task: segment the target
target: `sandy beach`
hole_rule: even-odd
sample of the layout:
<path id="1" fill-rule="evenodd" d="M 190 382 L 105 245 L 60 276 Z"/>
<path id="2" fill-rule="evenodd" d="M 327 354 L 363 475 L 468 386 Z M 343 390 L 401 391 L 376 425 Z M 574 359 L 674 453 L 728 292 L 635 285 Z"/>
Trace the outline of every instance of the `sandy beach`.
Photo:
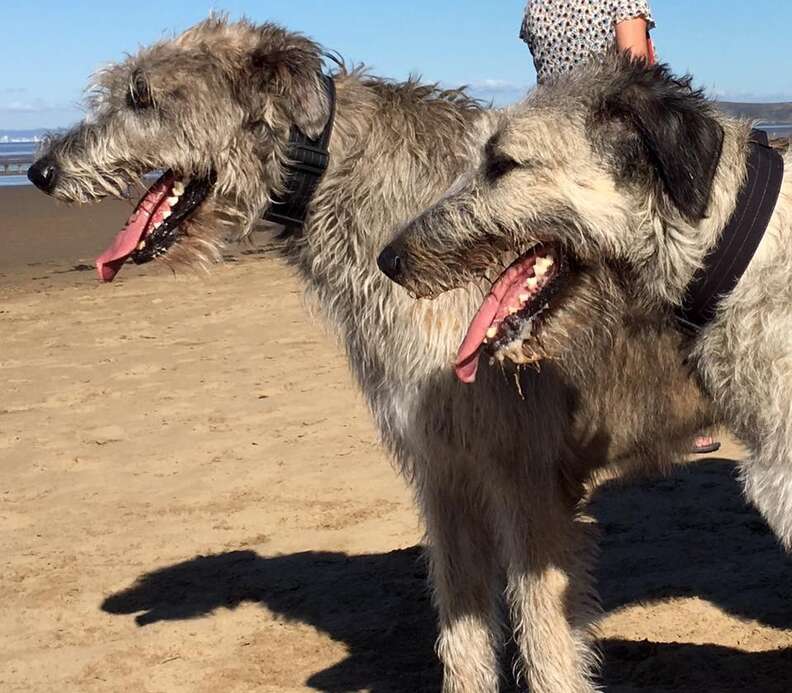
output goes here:
<path id="1" fill-rule="evenodd" d="M 122 224 L 129 208 L 118 201 L 73 210 L 61 207 L 31 188 L 0 188 L 0 614 L 0 691 L 71 692 L 338 692 L 405 693 L 439 691 L 440 672 L 433 653 L 434 623 L 420 556 L 421 529 L 408 490 L 378 446 L 372 424 L 332 336 L 305 314 L 300 286 L 269 250 L 264 236 L 206 277 L 175 276 L 160 266 L 127 267 L 111 286 L 97 283 L 92 261 Z M 742 501 L 733 469 L 742 449 L 727 440 L 719 454 L 681 466 L 671 478 L 602 488 L 592 504 L 603 535 L 598 581 L 607 614 L 602 623 L 605 689 L 610 693 L 792 692 L 792 561 L 784 555 L 758 515 Z"/>

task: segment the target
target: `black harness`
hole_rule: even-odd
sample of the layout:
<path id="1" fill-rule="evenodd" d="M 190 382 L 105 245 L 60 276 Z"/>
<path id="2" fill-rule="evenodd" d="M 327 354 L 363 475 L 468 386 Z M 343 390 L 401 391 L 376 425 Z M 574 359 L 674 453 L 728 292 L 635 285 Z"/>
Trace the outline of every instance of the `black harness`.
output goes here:
<path id="1" fill-rule="evenodd" d="M 335 117 L 336 103 L 336 93 L 335 84 L 332 78 L 323 74 L 321 78 L 327 93 L 330 110 L 330 116 L 322 132 L 316 139 L 312 139 L 295 126 L 291 128 L 288 150 L 288 161 L 286 165 L 285 193 L 275 198 L 261 217 L 265 220 L 275 222 L 290 227 L 301 228 L 305 221 L 309 204 L 329 164 L 329 144 L 332 134 Z"/>
<path id="2" fill-rule="evenodd" d="M 696 332 L 713 319 L 719 300 L 733 290 L 747 268 L 763 237 L 775 207 L 780 191 L 784 169 L 783 159 L 777 151 L 769 146 L 767 133 L 753 129 L 750 136 L 746 180 L 738 195 L 735 209 L 723 231 L 716 246 L 705 259 L 704 265 L 697 271 L 688 287 L 682 304 L 677 310 L 677 318 L 682 326 L 689 331 Z"/>

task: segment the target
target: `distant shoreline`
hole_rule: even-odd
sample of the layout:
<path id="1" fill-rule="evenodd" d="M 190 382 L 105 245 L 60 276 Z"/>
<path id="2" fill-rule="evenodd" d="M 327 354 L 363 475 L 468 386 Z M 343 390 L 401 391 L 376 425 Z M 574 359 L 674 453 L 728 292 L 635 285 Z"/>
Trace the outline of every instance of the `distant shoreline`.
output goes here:
<path id="1" fill-rule="evenodd" d="M 792 102 L 762 103 L 715 101 L 716 106 L 726 114 L 755 121 L 756 127 L 765 131 L 772 140 L 783 140 L 792 138 Z M 29 185 L 24 169 L 7 169 L 3 167 L 4 156 L 9 157 L 29 156 L 31 164 L 37 148 L 46 133 L 54 130 L 34 129 L 36 130 L 0 130 L 0 189 L 4 188 L 25 186 Z"/>

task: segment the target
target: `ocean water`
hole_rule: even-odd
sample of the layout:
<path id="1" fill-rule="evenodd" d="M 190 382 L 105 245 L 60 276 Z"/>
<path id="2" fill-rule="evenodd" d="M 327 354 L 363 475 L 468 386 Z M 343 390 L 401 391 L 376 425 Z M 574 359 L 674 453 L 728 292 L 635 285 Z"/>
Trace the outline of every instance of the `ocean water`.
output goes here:
<path id="1" fill-rule="evenodd" d="M 765 130 L 770 137 L 792 137 L 792 124 L 788 123 L 761 123 L 756 126 L 759 129 Z"/>
<path id="2" fill-rule="evenodd" d="M 0 162 L 4 157 L 17 156 L 28 156 L 32 159 L 39 145 L 37 142 L 0 142 Z M 792 137 L 792 123 L 761 123 L 757 127 L 767 132 L 770 137 Z M 29 181 L 25 175 L 0 175 L 0 187 L 28 185 Z"/>
<path id="3" fill-rule="evenodd" d="M 5 157 L 29 156 L 32 159 L 38 146 L 38 142 L 0 142 L 0 162 Z M 0 187 L 24 185 L 30 184 L 25 175 L 0 175 Z"/>
<path id="4" fill-rule="evenodd" d="M 0 178 L 0 187 L 11 187 L 18 186 L 29 185 L 30 183 L 26 176 L 20 175 L 2 175 Z"/>

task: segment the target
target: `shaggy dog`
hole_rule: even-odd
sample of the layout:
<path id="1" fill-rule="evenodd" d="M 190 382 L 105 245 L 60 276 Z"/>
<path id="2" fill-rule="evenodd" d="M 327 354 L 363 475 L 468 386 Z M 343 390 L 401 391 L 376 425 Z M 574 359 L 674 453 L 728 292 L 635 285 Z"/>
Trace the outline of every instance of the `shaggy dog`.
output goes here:
<path id="1" fill-rule="evenodd" d="M 276 26 L 211 19 L 100 72 L 90 93 L 91 116 L 72 130 L 48 141 L 29 175 L 39 187 L 62 201 L 82 203 L 120 194 L 150 171 L 166 171 L 150 188 L 97 266 L 103 279 L 111 280 L 128 258 L 139 263 L 157 258 L 176 266 L 201 266 L 218 259 L 226 239 L 247 235 L 271 202 L 288 188 L 290 136 L 296 131 L 311 139 L 333 127 L 329 144 L 330 164 L 310 202 L 305 225 L 287 225 L 277 242 L 281 255 L 294 268 L 342 340 L 352 370 L 368 402 L 384 442 L 411 483 L 426 526 L 431 578 L 440 627 L 438 651 L 444 666 L 444 690 L 450 693 L 498 690 L 500 653 L 511 627 L 526 682 L 535 693 L 583 693 L 594 690 L 591 629 L 598 610 L 589 582 L 589 524 L 577 515 L 583 487 L 597 467 L 635 457 L 635 436 L 623 434 L 614 422 L 589 419 L 585 410 L 593 391 L 577 392 L 553 368 L 521 378 L 519 391 L 497 371 L 482 372 L 474 386 L 462 385 L 450 367 L 459 340 L 479 301 L 475 286 L 428 302 L 416 302 L 377 270 L 376 257 L 398 228 L 436 202 L 477 156 L 481 144 L 501 120 L 459 91 L 444 92 L 412 81 L 399 84 L 341 68 L 333 76 L 335 105 L 322 73 L 324 51 L 309 39 Z M 683 438 L 688 421 L 706 415 L 706 407 L 677 354 L 677 335 L 658 335 L 652 326 L 628 349 L 629 335 L 622 335 L 624 358 L 648 348 L 690 407 L 690 416 L 679 417 L 677 407 L 648 398 L 645 406 L 679 422 Z M 634 312 L 618 292 L 598 293 L 594 274 L 589 299 Z M 613 398 L 613 390 L 601 388 L 602 396 Z M 590 406 L 596 416 L 608 407 Z"/>
<path id="2" fill-rule="evenodd" d="M 585 283 L 618 276 L 630 295 L 631 307 L 667 336 L 676 332 L 674 313 L 732 214 L 746 175 L 750 125 L 721 115 L 687 80 L 674 78 L 667 70 L 618 57 L 536 90 L 526 101 L 503 116 L 482 151 L 478 170 L 458 183 L 446 197 L 409 224 L 379 260 L 384 270 L 418 296 L 430 296 L 461 285 L 502 264 L 502 250 L 522 253 L 510 270 L 502 275 L 474 320 L 456 361 L 460 379 L 474 380 L 480 357 L 519 364 L 576 363 L 585 347 L 586 330 L 604 340 L 614 320 L 593 303 L 583 328 L 573 299 Z M 792 266 L 792 183 L 787 172 L 765 236 L 735 288 L 719 301 L 714 319 L 681 347 L 715 408 L 716 415 L 745 442 L 753 454 L 739 467 L 746 493 L 787 548 L 792 544 L 792 287 L 788 277 Z M 620 362 L 608 361 L 615 387 L 622 375 Z M 657 392 L 664 396 L 673 385 L 658 373 Z"/>

